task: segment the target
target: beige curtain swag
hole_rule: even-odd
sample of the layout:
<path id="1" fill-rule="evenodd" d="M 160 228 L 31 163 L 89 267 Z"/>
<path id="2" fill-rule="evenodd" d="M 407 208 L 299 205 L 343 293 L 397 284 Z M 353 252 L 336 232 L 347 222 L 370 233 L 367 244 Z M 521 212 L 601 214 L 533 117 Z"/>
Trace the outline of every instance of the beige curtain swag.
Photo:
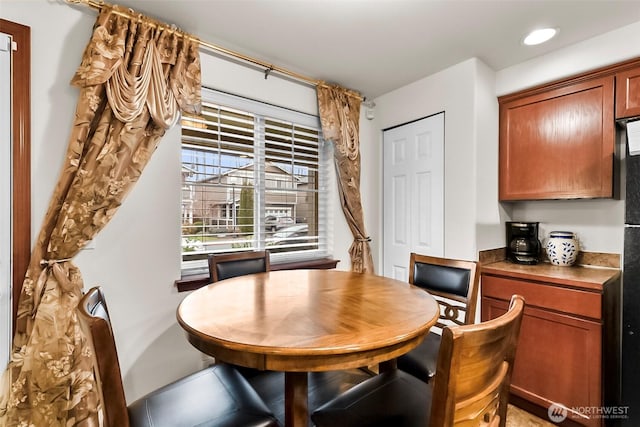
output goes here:
<path id="1" fill-rule="evenodd" d="M 374 273 L 374 268 L 368 236 L 365 230 L 360 190 L 359 122 L 361 98 L 356 93 L 338 86 L 319 84 L 317 88 L 318 103 L 323 134 L 324 139 L 334 142 L 334 160 L 339 180 L 338 186 L 341 203 L 344 214 L 353 236 L 354 240 L 349 250 L 352 271 L 370 273 Z"/>
<path id="2" fill-rule="evenodd" d="M 92 36 L 72 83 L 80 89 L 74 122 L 62 171 L 32 253 L 20 298 L 11 358 L 0 391 L 0 425 L 11 427 L 99 426 L 102 415 L 102 398 L 93 373 L 93 355 L 76 321 L 75 310 L 83 290 L 81 273 L 71 260 L 110 220 L 139 177 L 164 133 L 175 123 L 182 111 L 197 113 L 200 108 L 200 67 L 198 42 L 172 29 L 168 29 L 143 16 L 133 16 L 132 12 L 117 6 L 104 5 L 96 21 Z"/>

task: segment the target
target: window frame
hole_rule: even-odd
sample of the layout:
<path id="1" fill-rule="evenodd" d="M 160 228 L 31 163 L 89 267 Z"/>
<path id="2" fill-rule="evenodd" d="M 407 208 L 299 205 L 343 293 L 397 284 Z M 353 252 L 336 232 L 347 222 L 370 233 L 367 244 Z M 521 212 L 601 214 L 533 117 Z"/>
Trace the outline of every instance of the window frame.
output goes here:
<path id="1" fill-rule="evenodd" d="M 262 128 L 254 130 L 254 138 L 259 138 L 253 143 L 254 169 L 254 183 L 258 188 L 254 196 L 254 228 L 260 230 L 254 238 L 255 246 L 248 250 L 270 250 L 266 243 L 263 220 L 270 214 L 266 209 L 265 192 L 287 192 L 289 188 L 277 188 L 276 184 L 266 189 L 266 174 L 264 169 L 269 157 L 265 152 L 265 141 L 264 122 L 271 119 L 280 120 L 296 125 L 318 129 L 318 173 L 317 192 L 317 227 L 318 245 L 317 249 L 289 252 L 271 253 L 272 269 L 276 269 L 279 264 L 293 266 L 299 268 L 309 264 L 313 268 L 335 268 L 337 261 L 331 259 L 330 249 L 332 245 L 330 233 L 331 207 L 329 186 L 332 179 L 330 174 L 333 156 L 333 146 L 322 138 L 320 119 L 317 115 L 310 114 L 217 90 L 203 87 L 202 94 L 202 101 L 255 115 Z M 207 271 L 206 258 L 195 261 L 185 261 L 181 243 L 181 269 L 183 277 L 201 275 Z M 186 141 L 181 132 L 181 153 Z M 183 192 L 181 192 L 181 207 L 184 203 Z M 181 242 L 183 237 L 181 219 Z M 183 159 L 181 154 L 181 164 L 184 166 Z M 185 181 L 181 181 L 182 187 Z"/>

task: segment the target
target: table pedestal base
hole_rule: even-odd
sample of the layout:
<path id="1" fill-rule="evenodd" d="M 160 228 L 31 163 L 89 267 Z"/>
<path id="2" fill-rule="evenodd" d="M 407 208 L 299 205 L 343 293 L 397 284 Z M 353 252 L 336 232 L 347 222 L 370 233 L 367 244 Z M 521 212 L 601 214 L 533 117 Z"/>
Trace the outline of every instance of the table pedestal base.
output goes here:
<path id="1" fill-rule="evenodd" d="M 305 372 L 285 372 L 285 425 L 288 427 L 307 427 L 309 422 L 308 403 L 308 374 Z"/>

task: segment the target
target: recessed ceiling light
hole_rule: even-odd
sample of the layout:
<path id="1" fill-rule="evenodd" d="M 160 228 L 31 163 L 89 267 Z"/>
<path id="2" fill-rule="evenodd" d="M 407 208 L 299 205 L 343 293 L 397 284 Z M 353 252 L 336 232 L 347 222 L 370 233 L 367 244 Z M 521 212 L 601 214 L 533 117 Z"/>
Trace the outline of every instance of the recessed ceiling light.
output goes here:
<path id="1" fill-rule="evenodd" d="M 523 43 L 526 45 L 535 45 L 543 43 L 549 40 L 557 34 L 557 29 L 551 28 L 546 28 L 542 29 L 535 30 L 530 33 L 524 38 Z"/>

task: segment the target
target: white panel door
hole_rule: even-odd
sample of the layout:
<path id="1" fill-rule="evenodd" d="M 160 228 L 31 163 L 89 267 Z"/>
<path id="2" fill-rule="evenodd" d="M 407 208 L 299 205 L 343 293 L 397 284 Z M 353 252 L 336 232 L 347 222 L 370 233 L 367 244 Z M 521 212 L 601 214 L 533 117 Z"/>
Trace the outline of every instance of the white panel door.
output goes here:
<path id="1" fill-rule="evenodd" d="M 403 281 L 408 281 L 409 256 L 411 252 L 434 256 L 443 256 L 444 252 L 444 112 L 420 120 L 384 131 L 383 142 L 383 249 L 383 275 Z"/>
<path id="2" fill-rule="evenodd" d="M 12 313 L 12 268 L 11 247 L 12 249 L 11 192 L 12 168 L 11 131 L 11 38 L 5 34 L 0 32 L 0 369 L 4 370 L 9 357 L 12 327 L 11 323 Z"/>

